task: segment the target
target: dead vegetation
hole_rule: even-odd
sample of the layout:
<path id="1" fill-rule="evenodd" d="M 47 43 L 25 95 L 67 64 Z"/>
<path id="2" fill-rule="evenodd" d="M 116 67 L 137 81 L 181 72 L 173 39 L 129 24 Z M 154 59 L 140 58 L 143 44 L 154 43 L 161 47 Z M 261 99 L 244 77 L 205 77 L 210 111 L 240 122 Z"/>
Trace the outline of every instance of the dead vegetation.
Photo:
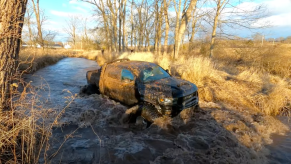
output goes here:
<path id="1" fill-rule="evenodd" d="M 50 146 L 48 142 L 51 135 L 53 126 L 58 126 L 59 124 L 58 120 L 64 111 L 66 107 L 63 109 L 58 111 L 53 109 L 45 108 L 44 102 L 42 98 L 38 92 L 45 89 L 46 85 L 38 86 L 32 86 L 30 82 L 26 82 L 20 77 L 23 75 L 18 73 L 13 76 L 15 83 L 14 82 L 10 91 L 14 94 L 9 101 L 13 101 L 10 106 L 10 110 L 4 110 L 0 111 L 0 163 L 38 163 L 39 158 L 46 158 L 46 152 Z M 74 98 L 74 96 L 67 97 L 68 105 L 71 103 Z"/>
<path id="2" fill-rule="evenodd" d="M 23 49 L 20 51 L 19 60 L 19 65 L 18 70 L 28 73 L 34 72 L 40 69 L 45 67 L 56 63 L 60 60 L 67 57 L 85 58 L 91 60 L 95 60 L 99 59 L 96 57 L 101 56 L 101 51 L 78 51 L 62 49 L 49 49 L 49 48 L 42 50 L 43 49 L 29 48 L 25 48 L 27 49 Z"/>

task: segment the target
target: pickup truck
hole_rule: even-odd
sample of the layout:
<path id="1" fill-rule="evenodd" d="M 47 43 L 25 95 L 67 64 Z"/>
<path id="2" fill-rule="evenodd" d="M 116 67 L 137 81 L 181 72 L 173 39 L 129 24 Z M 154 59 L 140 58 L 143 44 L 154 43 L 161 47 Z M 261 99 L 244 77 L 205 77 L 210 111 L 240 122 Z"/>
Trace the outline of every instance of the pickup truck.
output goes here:
<path id="1" fill-rule="evenodd" d="M 115 61 L 104 64 L 100 69 L 87 72 L 86 76 L 89 88 L 95 87 L 99 93 L 105 95 L 126 105 L 131 106 L 139 105 L 139 114 L 148 122 L 152 122 L 156 119 L 165 115 L 173 117 L 180 113 L 183 109 L 190 108 L 197 108 L 199 100 L 198 95 L 198 89 L 196 85 L 188 81 L 171 76 L 168 71 L 153 63 L 141 61 L 131 61 L 128 59 L 120 59 Z"/>

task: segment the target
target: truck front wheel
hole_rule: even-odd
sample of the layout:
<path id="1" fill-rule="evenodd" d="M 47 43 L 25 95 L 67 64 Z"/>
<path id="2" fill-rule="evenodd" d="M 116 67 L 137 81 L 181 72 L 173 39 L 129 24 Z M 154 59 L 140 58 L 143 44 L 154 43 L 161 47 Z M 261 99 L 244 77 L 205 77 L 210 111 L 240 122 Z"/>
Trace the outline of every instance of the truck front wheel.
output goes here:
<path id="1" fill-rule="evenodd" d="M 161 115 L 157 110 L 152 104 L 148 103 L 143 103 L 143 105 L 142 103 L 140 107 L 141 111 L 141 115 L 144 119 L 150 123 L 152 123 L 157 119 L 161 117 L 162 117 L 162 113 Z"/>

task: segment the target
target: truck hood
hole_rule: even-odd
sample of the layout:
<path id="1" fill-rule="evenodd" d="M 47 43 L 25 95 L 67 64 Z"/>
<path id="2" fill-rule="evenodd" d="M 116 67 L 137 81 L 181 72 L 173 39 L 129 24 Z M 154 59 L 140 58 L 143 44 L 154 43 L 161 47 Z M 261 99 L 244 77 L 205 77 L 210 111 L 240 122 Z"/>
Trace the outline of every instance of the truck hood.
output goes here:
<path id="1" fill-rule="evenodd" d="M 154 99 L 161 95 L 171 98 L 177 98 L 186 96 L 195 92 L 196 90 L 197 92 L 197 86 L 194 84 L 188 81 L 180 79 L 173 77 L 170 77 L 162 79 L 156 81 L 140 84 L 142 85 L 138 87 L 140 95 L 147 97 L 149 96 Z"/>

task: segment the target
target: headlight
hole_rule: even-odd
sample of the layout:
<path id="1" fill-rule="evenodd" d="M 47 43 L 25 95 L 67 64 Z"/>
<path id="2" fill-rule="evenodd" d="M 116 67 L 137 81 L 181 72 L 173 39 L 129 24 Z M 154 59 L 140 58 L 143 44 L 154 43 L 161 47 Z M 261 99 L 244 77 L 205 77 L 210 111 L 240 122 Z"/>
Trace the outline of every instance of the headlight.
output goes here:
<path id="1" fill-rule="evenodd" d="M 163 96 L 160 96 L 158 100 L 160 102 L 158 103 L 165 104 L 172 104 L 173 102 L 173 98 L 167 98 Z"/>

